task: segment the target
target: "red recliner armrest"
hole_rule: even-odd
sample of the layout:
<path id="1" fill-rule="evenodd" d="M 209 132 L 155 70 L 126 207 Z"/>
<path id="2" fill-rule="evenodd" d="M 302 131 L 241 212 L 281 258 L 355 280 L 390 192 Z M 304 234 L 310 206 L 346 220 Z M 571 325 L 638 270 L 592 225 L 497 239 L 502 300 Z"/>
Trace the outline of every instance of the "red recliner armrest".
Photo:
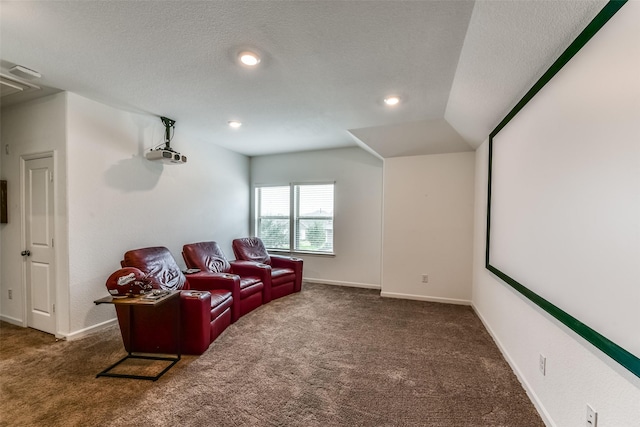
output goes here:
<path id="1" fill-rule="evenodd" d="M 182 352 L 188 354 L 201 354 L 205 352 L 210 345 L 211 311 L 211 294 L 208 292 L 188 291 L 181 291 L 181 316 Z"/>
<path id="2" fill-rule="evenodd" d="M 264 285 L 263 295 L 264 304 L 271 301 L 271 269 L 270 265 L 259 263 L 260 262 L 236 260 L 230 262 L 231 268 L 234 273 L 244 277 L 251 276 L 259 277 Z"/>
<path id="3" fill-rule="evenodd" d="M 270 255 L 271 261 L 271 265 L 276 268 L 288 268 L 294 270 L 295 276 L 294 291 L 297 292 L 301 291 L 302 282 L 303 262 L 301 258 L 276 255 Z"/>
<path id="4" fill-rule="evenodd" d="M 230 291 L 233 299 L 232 306 L 232 322 L 234 322 L 240 317 L 240 278 L 237 274 L 219 273 L 213 273 L 201 272 L 199 273 L 189 274 L 186 276 L 187 284 L 187 288 L 192 290 L 207 291 L 218 289 L 222 289 Z"/>

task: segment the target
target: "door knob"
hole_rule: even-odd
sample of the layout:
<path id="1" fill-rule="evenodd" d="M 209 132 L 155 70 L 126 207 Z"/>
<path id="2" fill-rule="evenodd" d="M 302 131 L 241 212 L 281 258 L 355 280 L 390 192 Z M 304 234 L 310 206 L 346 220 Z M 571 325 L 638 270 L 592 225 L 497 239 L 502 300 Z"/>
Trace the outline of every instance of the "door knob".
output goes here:
<path id="1" fill-rule="evenodd" d="M 21 255 L 24 256 L 30 256 L 31 254 L 29 250 L 25 250 L 21 252 Z"/>

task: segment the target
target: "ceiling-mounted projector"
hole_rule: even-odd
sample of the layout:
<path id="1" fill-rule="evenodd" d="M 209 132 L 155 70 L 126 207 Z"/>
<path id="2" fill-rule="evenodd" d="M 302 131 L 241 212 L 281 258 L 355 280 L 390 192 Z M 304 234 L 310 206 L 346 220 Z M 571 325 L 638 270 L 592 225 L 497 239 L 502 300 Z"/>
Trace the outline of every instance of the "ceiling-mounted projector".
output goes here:
<path id="1" fill-rule="evenodd" d="M 175 127 L 175 120 L 172 120 L 165 117 L 160 117 L 165 127 L 165 146 L 153 149 L 144 155 L 148 160 L 159 161 L 169 164 L 181 164 L 187 162 L 187 157 L 174 150 L 170 147 L 170 142 L 172 138 L 171 133 L 171 129 Z"/>
<path id="2" fill-rule="evenodd" d="M 146 154 L 146 158 L 149 160 L 158 160 L 162 161 L 166 163 L 187 163 L 187 157 L 175 151 L 164 148 L 160 148 L 151 151 Z"/>

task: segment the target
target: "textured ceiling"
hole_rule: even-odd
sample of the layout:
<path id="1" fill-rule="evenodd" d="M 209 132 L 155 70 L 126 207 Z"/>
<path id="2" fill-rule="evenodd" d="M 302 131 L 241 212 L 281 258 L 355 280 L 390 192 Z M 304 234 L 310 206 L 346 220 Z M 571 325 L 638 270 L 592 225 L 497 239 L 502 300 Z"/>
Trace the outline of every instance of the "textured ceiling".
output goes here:
<path id="1" fill-rule="evenodd" d="M 177 131 L 250 156 L 364 144 L 382 157 L 464 151 L 475 148 L 520 97 L 600 9 L 605 1 L 481 1 L 462 1 L 337 1 L 259 2 L 217 1 L 213 2 L 63 1 L 0 2 L 0 55 L 2 72 L 16 63 L 43 73 L 38 84 L 74 93 L 132 111 L 175 118 Z M 237 65 L 236 54 L 247 47 L 263 55 L 259 68 L 250 70 Z M 394 108 L 385 107 L 381 99 L 391 93 L 400 95 L 404 103 Z M 238 131 L 229 128 L 226 121 L 235 119 L 245 123 Z M 176 149 L 189 153 L 188 145 Z M 13 95 L 2 99 L 5 106 Z"/>
<path id="2" fill-rule="evenodd" d="M 356 138 L 367 146 L 382 158 L 423 155 L 428 146 L 428 154 L 438 154 L 471 151 L 472 149 L 467 143 L 449 124 L 445 119 L 435 119 L 410 122 L 356 129 L 350 131 Z"/>
<path id="3" fill-rule="evenodd" d="M 444 117 L 472 147 L 477 148 L 497 125 L 604 6 L 607 1 L 477 1 L 463 48 Z"/>

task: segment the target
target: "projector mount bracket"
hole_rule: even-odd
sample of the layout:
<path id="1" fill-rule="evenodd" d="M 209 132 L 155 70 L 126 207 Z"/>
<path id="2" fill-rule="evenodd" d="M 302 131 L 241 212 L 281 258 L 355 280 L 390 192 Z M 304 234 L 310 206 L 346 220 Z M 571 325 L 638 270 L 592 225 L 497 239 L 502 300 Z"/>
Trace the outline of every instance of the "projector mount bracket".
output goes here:
<path id="1" fill-rule="evenodd" d="M 170 146 L 170 142 L 172 138 L 171 133 L 171 129 L 176 127 L 175 126 L 175 120 L 170 119 L 166 117 L 160 117 L 160 118 L 162 122 L 165 127 L 165 148 L 163 149 L 170 151 L 174 151 Z"/>

